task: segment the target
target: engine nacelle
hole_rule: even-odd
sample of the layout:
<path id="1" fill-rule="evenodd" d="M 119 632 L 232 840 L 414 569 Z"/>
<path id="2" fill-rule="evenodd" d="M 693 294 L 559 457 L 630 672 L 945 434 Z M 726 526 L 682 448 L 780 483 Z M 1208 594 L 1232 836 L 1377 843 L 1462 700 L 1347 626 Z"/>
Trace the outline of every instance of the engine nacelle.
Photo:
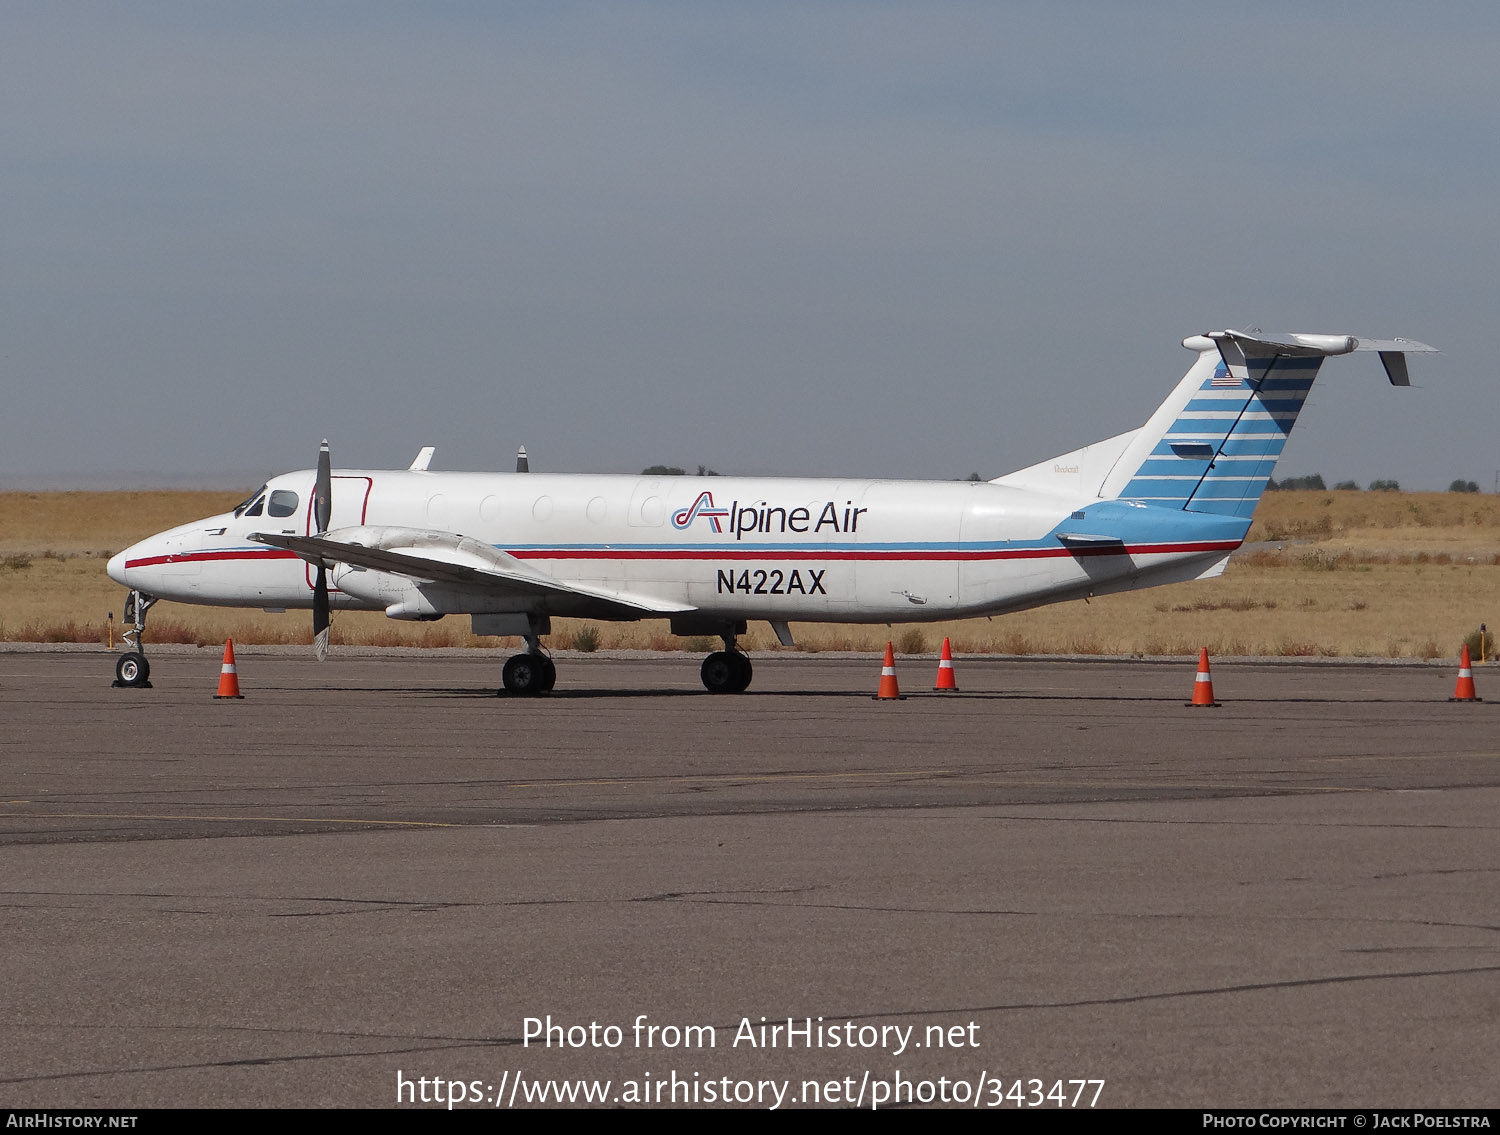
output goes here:
<path id="1" fill-rule="evenodd" d="M 535 606 L 533 599 L 499 597 L 483 590 L 446 582 L 423 581 L 404 575 L 340 563 L 329 573 L 332 586 L 367 605 L 383 607 L 389 619 L 430 622 L 452 613 L 500 612 L 526 610 Z M 509 569 L 503 555 L 482 541 L 450 532 L 385 526 L 357 526 L 328 533 L 331 540 L 484 570 Z"/>
<path id="2" fill-rule="evenodd" d="M 435 620 L 448 612 L 440 611 L 430 598 L 424 594 L 420 583 L 408 577 L 340 564 L 330 574 L 330 581 L 333 586 L 364 604 L 383 607 L 389 618 L 422 621 Z"/>

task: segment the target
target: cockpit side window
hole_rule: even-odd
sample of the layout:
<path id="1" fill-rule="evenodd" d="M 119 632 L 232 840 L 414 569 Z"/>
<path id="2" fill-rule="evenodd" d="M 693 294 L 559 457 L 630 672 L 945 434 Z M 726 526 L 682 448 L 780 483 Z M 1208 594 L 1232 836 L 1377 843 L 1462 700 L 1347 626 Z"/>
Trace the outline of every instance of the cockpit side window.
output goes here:
<path id="1" fill-rule="evenodd" d="M 272 517 L 287 517 L 295 514 L 299 504 L 299 497 L 296 492 L 282 489 L 272 491 L 267 508 L 268 515 Z"/>
<path id="2" fill-rule="evenodd" d="M 244 515 L 249 516 L 261 516 L 264 502 L 264 496 L 259 496 L 246 510 Z"/>
<path id="3" fill-rule="evenodd" d="M 249 511 L 252 505 L 258 503 L 267 486 L 263 484 L 241 503 L 234 508 L 233 513 L 236 518 L 245 515 L 260 515 L 259 509 L 253 512 Z"/>

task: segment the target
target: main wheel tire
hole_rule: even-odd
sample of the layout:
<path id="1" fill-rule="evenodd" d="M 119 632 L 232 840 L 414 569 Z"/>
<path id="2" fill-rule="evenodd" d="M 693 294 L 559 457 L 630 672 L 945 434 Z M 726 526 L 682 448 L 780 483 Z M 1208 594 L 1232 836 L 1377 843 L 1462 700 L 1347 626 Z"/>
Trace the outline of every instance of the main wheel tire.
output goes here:
<path id="1" fill-rule="evenodd" d="M 708 691 L 715 694 L 735 692 L 734 683 L 737 672 L 733 660 L 734 656 L 727 652 L 720 651 L 712 653 L 704 659 L 700 671 L 701 680 Z"/>
<path id="2" fill-rule="evenodd" d="M 117 660 L 116 673 L 118 684 L 127 687 L 143 687 L 148 684 L 150 669 L 149 662 L 143 654 L 136 652 L 127 652 Z"/>
<path id="3" fill-rule="evenodd" d="M 550 690 L 555 682 L 555 668 L 549 659 L 542 655 L 523 653 L 512 657 L 505 664 L 502 674 L 505 691 L 517 695 L 536 695 Z"/>
<path id="4" fill-rule="evenodd" d="M 747 689 L 753 676 L 753 669 L 749 658 L 737 651 L 732 652 L 720 651 L 709 655 L 704 661 L 700 673 L 704 686 L 711 693 L 741 693 Z"/>

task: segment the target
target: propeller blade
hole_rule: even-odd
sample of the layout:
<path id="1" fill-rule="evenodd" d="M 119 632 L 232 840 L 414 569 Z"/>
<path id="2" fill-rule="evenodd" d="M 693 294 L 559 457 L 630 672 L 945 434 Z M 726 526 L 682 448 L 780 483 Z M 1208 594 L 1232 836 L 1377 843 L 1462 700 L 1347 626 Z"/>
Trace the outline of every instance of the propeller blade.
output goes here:
<path id="1" fill-rule="evenodd" d="M 328 443 L 325 437 L 320 448 L 317 467 L 314 497 L 314 518 L 318 535 L 326 534 L 331 518 L 331 461 Z"/>
<path id="2" fill-rule="evenodd" d="M 326 567 L 320 563 L 317 569 L 313 600 L 313 622 L 315 655 L 319 662 L 325 661 L 329 652 L 331 616 Z M 318 460 L 314 493 L 314 519 L 319 537 L 327 533 L 331 519 L 331 459 L 327 438 L 321 444 Z"/>
<path id="3" fill-rule="evenodd" d="M 319 662 L 325 662 L 329 651 L 331 615 L 326 569 L 320 565 L 317 570 L 314 588 L 313 605 L 313 622 L 315 654 Z"/>

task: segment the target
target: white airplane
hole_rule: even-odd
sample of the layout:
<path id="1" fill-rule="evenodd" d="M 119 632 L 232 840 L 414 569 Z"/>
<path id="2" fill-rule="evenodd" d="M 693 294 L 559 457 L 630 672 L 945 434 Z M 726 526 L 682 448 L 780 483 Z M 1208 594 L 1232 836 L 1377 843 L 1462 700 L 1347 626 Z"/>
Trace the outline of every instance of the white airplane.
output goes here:
<path id="1" fill-rule="evenodd" d="M 234 510 L 158 534 L 111 558 L 109 576 L 129 589 L 127 646 L 117 666 L 117 685 L 149 685 L 141 641 L 147 608 L 158 599 L 223 606 L 311 609 L 320 659 L 326 652 L 331 609 L 383 610 L 392 619 L 423 621 L 468 614 L 475 635 L 522 637 L 527 649 L 505 662 L 502 685 L 512 694 L 546 693 L 557 675 L 542 643 L 553 615 L 611 621 L 667 618 L 676 636 L 719 635 L 725 646 L 702 662 L 701 679 L 710 693 L 741 693 L 752 681 L 751 661 L 735 643 L 751 619 L 768 621 L 782 644 L 792 645 L 790 622 L 888 623 L 945 620 L 1005 613 L 1070 599 L 1219 575 L 1245 537 L 1255 508 L 1324 358 L 1359 351 L 1378 351 L 1392 385 L 1409 385 L 1405 355 L 1435 350 L 1412 340 L 1225 330 L 1182 340 L 1198 359 L 1143 427 L 985 483 L 839 479 L 452 473 L 430 471 L 431 447 L 401 471 L 332 470 L 326 440 L 316 468 L 275 476 Z"/>

